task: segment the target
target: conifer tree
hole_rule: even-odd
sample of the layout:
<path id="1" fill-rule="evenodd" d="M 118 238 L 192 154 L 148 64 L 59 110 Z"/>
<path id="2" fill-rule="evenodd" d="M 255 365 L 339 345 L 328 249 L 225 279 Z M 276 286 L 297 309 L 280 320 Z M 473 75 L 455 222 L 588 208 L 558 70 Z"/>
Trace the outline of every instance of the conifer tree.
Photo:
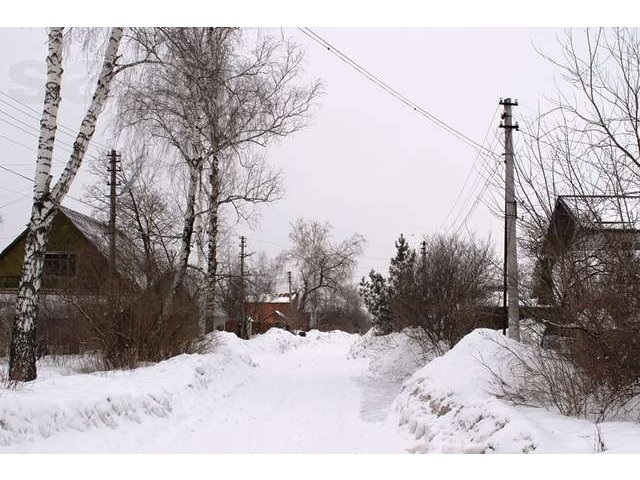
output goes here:
<path id="1" fill-rule="evenodd" d="M 411 248 L 402 233 L 395 243 L 396 249 L 396 254 L 391 260 L 389 270 L 389 301 L 391 314 L 396 327 L 401 328 L 415 324 L 419 314 L 418 309 L 418 295 L 416 281 L 416 254 L 415 250 Z"/>
<path id="2" fill-rule="evenodd" d="M 389 291 L 386 279 L 382 274 L 371 270 L 369 274 L 369 279 L 367 280 L 363 277 L 359 285 L 359 290 L 367 309 L 373 318 L 373 326 L 377 335 L 385 335 L 389 333 L 393 330 L 393 325 L 389 303 Z"/>

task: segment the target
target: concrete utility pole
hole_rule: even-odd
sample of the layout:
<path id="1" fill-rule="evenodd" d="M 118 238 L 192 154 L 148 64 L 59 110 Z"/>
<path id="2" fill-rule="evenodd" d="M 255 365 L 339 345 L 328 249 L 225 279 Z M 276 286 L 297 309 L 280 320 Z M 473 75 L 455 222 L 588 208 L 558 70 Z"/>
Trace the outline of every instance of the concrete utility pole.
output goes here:
<path id="1" fill-rule="evenodd" d="M 294 320 L 294 312 L 292 294 L 292 272 L 288 270 L 287 274 L 288 282 L 288 289 L 289 307 L 289 311 L 288 316 L 289 314 L 290 323 L 293 323 L 290 321 Z M 297 327 L 297 323 L 296 321 L 294 326 L 293 324 L 293 327 Z"/>
<path id="2" fill-rule="evenodd" d="M 506 267 L 505 271 L 509 336 L 512 340 L 520 341 L 519 302 L 518 286 L 519 282 L 517 256 L 517 233 L 516 229 L 517 211 L 517 206 L 515 198 L 514 171 L 514 162 L 512 130 L 519 130 L 518 124 L 512 124 L 512 106 L 518 106 L 517 100 L 513 103 L 509 97 L 499 102 L 504 109 L 500 126 L 505 132 L 505 233 Z"/>
<path id="3" fill-rule="evenodd" d="M 118 154 L 116 150 L 111 150 L 108 155 L 109 159 L 109 165 L 107 170 L 110 174 L 110 180 L 108 184 L 110 188 L 109 199 L 109 223 L 108 227 L 109 235 L 109 262 L 110 276 L 113 276 L 115 271 L 116 259 L 116 209 L 117 191 L 116 193 L 117 181 L 118 164 L 120 161 L 120 154 Z"/>
<path id="4" fill-rule="evenodd" d="M 246 239 L 244 236 L 241 236 L 240 253 L 240 278 L 241 300 L 241 337 L 245 339 L 249 339 L 251 335 L 250 326 L 246 315 L 246 311 L 245 284 L 245 280 L 244 261 L 247 255 L 245 255 Z"/>

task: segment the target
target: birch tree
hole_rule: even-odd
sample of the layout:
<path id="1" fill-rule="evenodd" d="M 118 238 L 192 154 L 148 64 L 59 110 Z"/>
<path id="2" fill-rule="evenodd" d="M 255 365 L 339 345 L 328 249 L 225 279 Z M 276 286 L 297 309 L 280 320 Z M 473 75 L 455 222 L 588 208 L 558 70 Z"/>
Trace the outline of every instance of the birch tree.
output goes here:
<path id="1" fill-rule="evenodd" d="M 159 54 L 163 64 L 158 68 L 149 68 L 147 74 L 136 84 L 128 85 L 123 104 L 126 118 L 131 118 L 130 124 L 152 124 L 154 137 L 163 139 L 180 152 L 190 171 L 185 208 L 184 230 L 179 257 L 172 283 L 160 320 L 161 325 L 171 309 L 171 301 L 186 272 L 196 217 L 201 214 L 205 219 L 207 269 L 204 281 L 203 323 L 207 332 L 213 329 L 216 300 L 215 293 L 218 266 L 217 255 L 221 205 L 228 204 L 244 219 L 242 203 L 262 203 L 272 201 L 279 197 L 279 174 L 254 156 L 251 147 L 265 147 L 276 138 L 285 136 L 303 127 L 308 119 L 313 102 L 319 92 L 318 81 L 300 87 L 296 79 L 302 71 L 303 52 L 290 42 L 257 35 L 254 46 L 249 49 L 239 28 L 158 28 L 140 30 L 140 45 L 145 46 L 150 37 L 159 37 L 163 46 Z M 197 212 L 195 207 L 198 185 L 206 192 L 205 211 Z"/>
<path id="2" fill-rule="evenodd" d="M 35 346 L 38 323 L 38 306 L 44 263 L 44 256 L 52 223 L 59 206 L 70 187 L 82 163 L 96 127 L 96 123 L 103 109 L 110 91 L 113 78 L 118 70 L 118 53 L 123 33 L 123 27 L 114 27 L 110 31 L 97 83 L 89 106 L 83 118 L 73 146 L 73 150 L 61 175 L 52 187 L 51 167 L 58 120 L 58 111 L 61 100 L 61 89 L 63 74 L 63 43 L 64 27 L 53 27 L 48 30 L 48 53 L 46 58 L 47 72 L 46 77 L 44 106 L 40 124 L 33 201 L 26 239 L 24 264 L 17 294 L 16 310 L 11 339 L 9 377 L 13 381 L 29 381 L 36 378 L 36 357 Z"/>

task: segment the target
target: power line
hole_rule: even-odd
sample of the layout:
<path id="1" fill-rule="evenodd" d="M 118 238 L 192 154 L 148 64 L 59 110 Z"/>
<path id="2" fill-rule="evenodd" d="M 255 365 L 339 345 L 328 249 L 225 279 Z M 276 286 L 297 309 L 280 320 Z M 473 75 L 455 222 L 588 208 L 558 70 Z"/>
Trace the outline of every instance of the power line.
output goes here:
<path id="1" fill-rule="evenodd" d="M 483 146 L 425 109 L 382 80 L 370 71 L 363 67 L 310 28 L 298 28 L 304 34 L 311 39 L 325 48 L 331 53 L 373 83 L 404 104 L 429 120 L 433 123 L 467 144 L 478 151 L 483 151 L 499 159 L 499 155 Z"/>
<path id="2" fill-rule="evenodd" d="M 479 192 L 474 202 L 469 210 L 467 214 L 459 225 L 455 232 L 457 235 L 462 227 L 466 225 L 466 223 L 474 211 L 480 201 L 481 197 L 485 194 L 489 184 L 491 177 L 489 177 Z M 494 176 L 500 164 L 497 163 L 494 169 L 493 174 Z"/>
<path id="3" fill-rule="evenodd" d="M 24 108 L 21 109 L 10 103 L 0 98 L 0 102 L 5 104 L 21 113 L 34 119 L 40 122 L 41 116 L 41 112 L 28 105 L 5 92 L 0 91 L 0 95 L 1 95 Z M 57 124 L 58 129 L 63 133 L 75 139 L 77 135 L 75 130 L 63 124 L 58 121 Z M 94 144 L 99 146 L 107 150 L 111 148 L 102 143 L 94 140 Z M 23 109 L 25 109 L 34 113 L 26 113 Z"/>
<path id="4" fill-rule="evenodd" d="M 22 178 L 28 181 L 33 183 L 34 179 L 20 173 L 14 170 L 8 168 L 0 164 L 0 168 L 6 171 Z M 66 194 L 65 197 L 90 207 L 93 208 L 104 211 L 104 209 L 92 205 L 85 201 L 73 196 Z M 23 194 L 24 197 L 29 196 L 28 192 Z"/>
<path id="5" fill-rule="evenodd" d="M 490 184 L 491 185 L 496 188 L 500 187 L 492 181 L 499 166 L 499 162 L 496 162 L 493 169 L 485 163 L 483 165 L 486 170 L 484 175 L 480 170 L 476 170 L 479 175 L 474 181 L 469 190 L 468 194 L 463 202 L 461 207 L 447 230 L 448 231 L 454 230 L 460 218 L 464 218 L 463 222 L 467 220 L 474 209 L 476 204 Z M 478 186 L 480 186 L 480 191 L 476 190 Z M 471 204 L 471 202 L 475 195 L 475 199 Z M 484 185 L 482 182 L 484 179 Z"/>
<path id="6" fill-rule="evenodd" d="M 466 177 L 462 187 L 459 192 L 455 200 L 453 205 L 447 214 L 441 226 L 441 230 L 445 225 L 449 218 L 457 206 L 460 199 L 466 187 L 479 160 L 481 155 L 479 150 Z M 488 127 L 483 139 L 482 144 L 483 146 L 485 144 L 492 127 L 495 118 L 499 108 L 499 105 L 497 105 L 492 116 Z"/>
<path id="7" fill-rule="evenodd" d="M 6 118 L 0 117 L 0 121 L 1 121 L 18 130 L 38 140 L 40 131 L 38 128 L 21 120 L 1 109 L 0 110 L 0 114 L 4 115 L 15 122 L 17 122 L 21 125 L 17 125 Z M 74 149 L 73 145 L 58 138 L 54 141 L 62 151 L 67 154 L 72 154 Z M 1 137 L 8 139 L 14 143 L 26 148 L 33 152 L 34 149 L 18 142 L 14 141 L 3 135 Z M 94 159 L 99 160 L 97 156 L 93 154 L 87 153 L 87 156 Z M 95 143 L 91 143 L 89 147 L 95 146 Z M 61 145 L 68 148 L 59 147 Z"/>

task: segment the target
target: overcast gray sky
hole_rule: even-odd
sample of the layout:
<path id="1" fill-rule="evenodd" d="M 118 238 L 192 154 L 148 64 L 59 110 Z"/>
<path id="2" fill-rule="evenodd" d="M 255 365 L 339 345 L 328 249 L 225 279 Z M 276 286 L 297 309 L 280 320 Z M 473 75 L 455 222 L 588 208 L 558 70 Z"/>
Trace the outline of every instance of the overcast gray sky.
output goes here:
<path id="1" fill-rule="evenodd" d="M 288 244 L 289 223 L 299 217 L 329 221 L 333 225 L 336 240 L 359 232 L 368 242 L 356 276 L 360 277 L 373 268 L 386 271 L 396 237 L 402 231 L 417 248 L 422 235 L 440 231 L 476 158 L 476 151 L 381 90 L 296 29 L 284 29 L 286 35 L 294 36 L 306 49 L 306 76 L 322 78 L 325 92 L 312 125 L 267 150 L 267 158 L 285 173 L 286 198 L 262 209 L 261 221 L 255 230 L 239 229 L 247 235 L 249 249 L 275 254 Z M 530 115 L 544 96 L 555 93 L 556 70 L 534 51 L 533 44 L 552 54 L 556 50 L 555 29 L 346 28 L 320 29 L 316 32 L 417 104 L 480 143 L 488 130 L 493 141 L 500 117 L 495 114 L 499 97 L 511 96 L 520 102 L 513 116 Z M 44 29 L 0 29 L 0 43 L 11 48 L 0 49 L 0 90 L 37 110 L 41 109 L 46 41 Z M 33 175 L 37 136 L 38 115 L 0 94 L 0 128 L 1 164 L 29 176 Z M 0 169 L 0 249 L 5 247 L 28 222 L 31 185 L 25 180 Z M 86 98 L 86 64 L 81 61 L 67 67 L 63 89 L 62 123 L 76 129 Z M 468 219 L 469 229 L 481 236 L 492 235 L 498 253 L 501 247 L 501 224 L 481 204 Z M 102 122 L 91 153 L 98 156 L 107 146 L 102 133 L 106 125 Z M 70 194 L 81 198 L 84 184 L 92 179 L 86 172 L 78 177 Z M 455 217 L 461 220 L 468 210 L 459 212 L 460 202 L 444 226 L 449 227 Z M 469 181 L 477 193 L 482 185 L 475 170 Z M 66 205 L 86 213 L 89 208 L 68 199 Z M 58 153 L 58 168 L 66 158 L 63 152 Z M 61 137 L 69 145 L 71 137 Z"/>

